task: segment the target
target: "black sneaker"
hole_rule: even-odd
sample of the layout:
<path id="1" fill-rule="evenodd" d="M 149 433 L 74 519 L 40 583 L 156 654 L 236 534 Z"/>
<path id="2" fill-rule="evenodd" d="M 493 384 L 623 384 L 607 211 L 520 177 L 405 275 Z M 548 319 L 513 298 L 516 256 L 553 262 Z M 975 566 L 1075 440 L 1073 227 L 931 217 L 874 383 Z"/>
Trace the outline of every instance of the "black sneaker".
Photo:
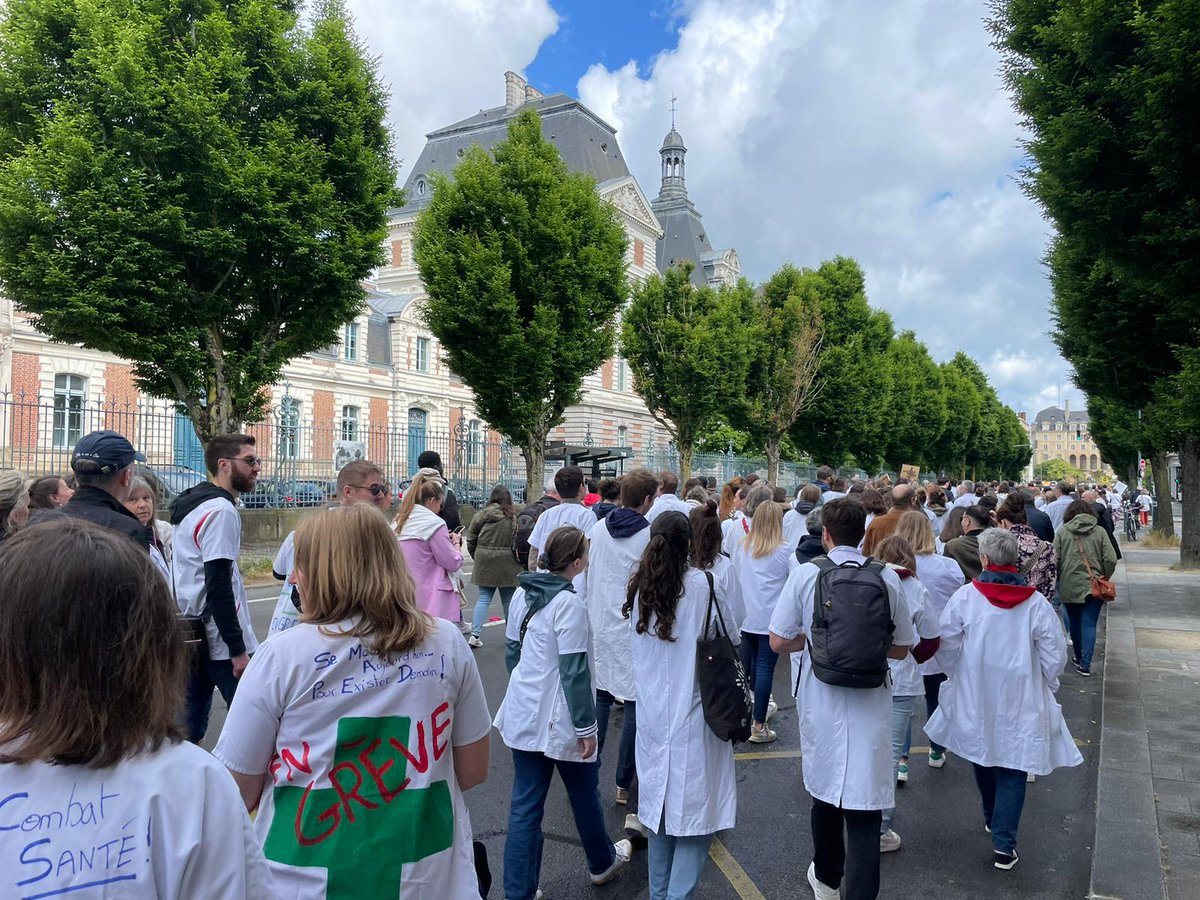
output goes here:
<path id="1" fill-rule="evenodd" d="M 1092 673 L 1089 666 L 1086 666 L 1081 664 L 1078 668 L 1079 674 L 1084 677 L 1090 677 Z"/>
<path id="2" fill-rule="evenodd" d="M 994 867 L 1003 870 L 1011 870 L 1016 864 L 1019 858 L 1015 849 L 1012 853 L 1008 854 L 997 851 L 994 852 Z"/>

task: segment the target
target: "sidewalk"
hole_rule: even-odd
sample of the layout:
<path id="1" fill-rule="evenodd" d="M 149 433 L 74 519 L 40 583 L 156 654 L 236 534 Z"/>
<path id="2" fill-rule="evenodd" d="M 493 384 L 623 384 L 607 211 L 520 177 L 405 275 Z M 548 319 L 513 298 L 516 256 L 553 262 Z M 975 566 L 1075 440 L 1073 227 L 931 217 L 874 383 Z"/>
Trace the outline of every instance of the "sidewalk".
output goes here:
<path id="1" fill-rule="evenodd" d="M 1101 755 L 1097 799 L 1097 822 L 1090 897 L 1123 900 L 1189 900 L 1200 897 L 1200 575 L 1170 571 L 1178 552 L 1141 550 L 1135 545 L 1122 545 L 1125 558 L 1114 577 L 1119 587 L 1118 599 L 1107 610 Z"/>

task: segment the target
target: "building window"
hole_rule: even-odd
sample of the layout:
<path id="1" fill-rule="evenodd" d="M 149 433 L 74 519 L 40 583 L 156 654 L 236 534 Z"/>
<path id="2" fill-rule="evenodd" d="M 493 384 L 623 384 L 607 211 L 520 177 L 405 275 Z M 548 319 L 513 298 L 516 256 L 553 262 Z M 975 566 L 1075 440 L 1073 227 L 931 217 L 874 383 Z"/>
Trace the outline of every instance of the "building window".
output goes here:
<path id="1" fill-rule="evenodd" d="M 625 362 L 622 358 L 618 358 L 616 362 L 616 389 L 621 392 L 628 390 L 628 375 L 627 366 Z"/>
<path id="2" fill-rule="evenodd" d="M 347 323 L 344 330 L 343 347 L 345 360 L 350 361 L 356 361 L 358 357 L 358 347 L 359 327 L 357 322 Z"/>
<path id="3" fill-rule="evenodd" d="M 423 337 L 416 338 L 416 370 L 422 372 L 429 372 L 429 361 L 430 339 Z"/>
<path id="4" fill-rule="evenodd" d="M 341 439 L 344 441 L 359 441 L 359 424 L 360 408 L 352 405 L 346 405 L 342 407 L 341 428 Z"/>
<path id="5" fill-rule="evenodd" d="M 83 435 L 83 408 L 85 400 L 85 380 L 81 375 L 59 374 L 55 376 L 53 408 L 53 449 L 71 449 Z"/>
<path id="6" fill-rule="evenodd" d="M 628 428 L 625 426 L 619 426 L 617 430 L 617 447 L 624 447 L 628 446 Z"/>
<path id="7" fill-rule="evenodd" d="M 280 459 L 293 460 L 298 458 L 299 452 L 300 403 L 296 399 L 286 395 L 281 402 L 279 414 L 278 445 L 278 455 Z"/>
<path id="8" fill-rule="evenodd" d="M 481 420 L 474 419 L 469 422 L 467 453 L 467 464 L 473 466 L 481 465 L 483 461 L 483 432 Z"/>

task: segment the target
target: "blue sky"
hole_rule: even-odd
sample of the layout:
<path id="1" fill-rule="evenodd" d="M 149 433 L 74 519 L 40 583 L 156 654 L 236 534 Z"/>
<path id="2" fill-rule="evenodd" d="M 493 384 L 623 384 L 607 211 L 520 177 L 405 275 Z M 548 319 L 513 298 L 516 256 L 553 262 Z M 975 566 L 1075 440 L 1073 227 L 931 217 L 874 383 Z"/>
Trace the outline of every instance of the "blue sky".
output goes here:
<path id="1" fill-rule="evenodd" d="M 559 17 L 558 30 L 543 43 L 533 63 L 526 68 L 526 76 L 531 84 L 546 93 L 559 91 L 574 95 L 579 80 L 594 63 L 614 70 L 636 59 L 641 74 L 647 74 L 646 68 L 659 52 L 675 45 L 678 19 L 669 0 L 558 0 L 550 3 Z"/>

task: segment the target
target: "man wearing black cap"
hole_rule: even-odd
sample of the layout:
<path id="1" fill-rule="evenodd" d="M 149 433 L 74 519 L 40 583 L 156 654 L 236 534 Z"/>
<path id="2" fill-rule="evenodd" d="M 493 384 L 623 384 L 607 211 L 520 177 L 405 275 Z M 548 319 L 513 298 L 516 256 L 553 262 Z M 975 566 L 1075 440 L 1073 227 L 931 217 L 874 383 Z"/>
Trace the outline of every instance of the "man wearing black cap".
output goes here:
<path id="1" fill-rule="evenodd" d="M 446 524 L 449 531 L 453 532 L 461 526 L 461 522 L 458 502 L 452 490 L 447 485 L 442 508 L 439 514 Z M 422 468 L 433 468 L 446 480 L 440 456 L 436 451 L 427 450 L 421 453 L 418 458 L 418 466 Z"/>
<path id="2" fill-rule="evenodd" d="M 63 509 L 64 514 L 86 520 L 129 536 L 149 551 L 152 544 L 151 527 L 145 526 L 123 505 L 129 493 L 134 461 L 145 461 L 145 456 L 137 452 L 124 436 L 110 429 L 87 434 L 77 442 L 72 454 L 71 465 L 76 477 L 78 488 Z"/>

